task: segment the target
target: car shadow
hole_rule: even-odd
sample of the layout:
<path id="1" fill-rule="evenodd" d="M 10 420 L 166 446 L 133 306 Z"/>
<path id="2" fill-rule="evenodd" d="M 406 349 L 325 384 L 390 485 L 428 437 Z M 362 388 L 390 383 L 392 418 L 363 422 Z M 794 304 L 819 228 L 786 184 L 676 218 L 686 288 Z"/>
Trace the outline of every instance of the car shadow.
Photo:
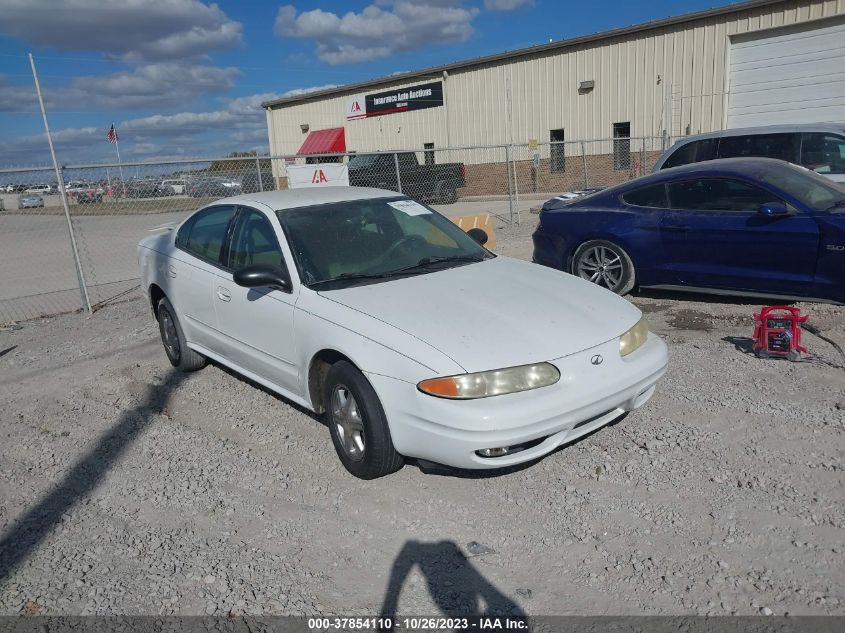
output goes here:
<path id="1" fill-rule="evenodd" d="M 506 617 L 527 621 L 526 612 L 512 599 L 503 593 L 485 578 L 457 544 L 447 540 L 431 543 L 408 540 L 394 560 L 380 613 L 381 617 L 390 621 L 381 630 L 394 630 L 399 602 L 403 587 L 414 569 L 418 569 L 424 578 L 431 598 L 445 618 Z M 477 555 L 492 554 L 492 550 L 484 547 L 484 553 Z"/>
<path id="2" fill-rule="evenodd" d="M 150 385 L 145 398 L 135 406 L 122 412 L 114 425 L 99 437 L 94 446 L 79 458 L 60 482 L 29 510 L 13 521 L 11 525 L 0 537 L 0 583 L 10 576 L 17 567 L 32 553 L 69 511 L 75 505 L 90 494 L 94 489 L 166 406 L 175 391 L 186 380 L 186 374 L 171 369 L 160 384 Z"/>

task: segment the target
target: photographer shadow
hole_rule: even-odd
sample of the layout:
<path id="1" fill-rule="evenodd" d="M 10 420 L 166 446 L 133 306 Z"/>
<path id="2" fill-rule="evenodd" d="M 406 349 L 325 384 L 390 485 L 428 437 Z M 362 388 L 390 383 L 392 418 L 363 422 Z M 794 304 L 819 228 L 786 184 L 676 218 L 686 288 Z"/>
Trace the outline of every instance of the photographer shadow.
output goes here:
<path id="1" fill-rule="evenodd" d="M 381 618 L 389 618 L 394 624 L 401 591 L 408 577 L 416 566 L 425 578 L 430 595 L 445 618 L 459 618 L 508 617 L 526 620 L 527 616 L 521 607 L 491 584 L 477 569 L 458 546 L 452 540 L 429 543 L 407 541 L 394 561 L 381 610 Z"/>

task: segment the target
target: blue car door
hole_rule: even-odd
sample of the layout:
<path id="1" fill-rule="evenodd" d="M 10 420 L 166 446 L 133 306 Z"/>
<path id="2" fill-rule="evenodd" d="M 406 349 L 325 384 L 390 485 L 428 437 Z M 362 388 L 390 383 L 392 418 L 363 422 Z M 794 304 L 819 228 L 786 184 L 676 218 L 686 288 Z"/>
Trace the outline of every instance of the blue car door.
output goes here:
<path id="1" fill-rule="evenodd" d="M 671 182 L 668 187 L 670 209 L 665 212 L 661 228 L 667 253 L 673 258 L 672 265 L 682 285 L 753 291 L 776 294 L 811 294 L 819 237 L 818 227 L 814 219 L 801 210 L 787 205 L 788 215 L 769 217 L 759 212 L 763 204 L 783 201 L 776 195 L 752 183 L 730 178 L 698 178 Z"/>

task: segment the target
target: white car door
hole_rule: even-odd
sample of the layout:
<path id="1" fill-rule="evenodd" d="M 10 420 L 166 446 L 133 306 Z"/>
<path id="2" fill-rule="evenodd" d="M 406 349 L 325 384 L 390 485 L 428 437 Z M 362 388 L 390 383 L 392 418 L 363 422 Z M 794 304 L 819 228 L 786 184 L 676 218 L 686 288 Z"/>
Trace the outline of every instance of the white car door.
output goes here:
<path id="1" fill-rule="evenodd" d="M 218 270 L 215 281 L 214 301 L 226 357 L 241 367 L 293 393 L 300 395 L 299 369 L 295 361 L 294 311 L 299 285 L 294 281 L 290 292 L 267 288 L 245 288 L 233 283 L 233 271 L 250 265 L 263 264 L 289 270 L 274 227 L 279 221 L 270 214 L 249 207 L 240 207 L 229 244 L 226 270 Z"/>
<path id="2" fill-rule="evenodd" d="M 212 351 L 220 351 L 217 317 L 213 301 L 215 276 L 220 266 L 227 235 L 237 209 L 232 205 L 211 206 L 198 212 L 181 226 L 176 236 L 175 249 L 162 274 L 168 277 L 169 297 L 177 312 L 187 340 L 198 344 Z"/>

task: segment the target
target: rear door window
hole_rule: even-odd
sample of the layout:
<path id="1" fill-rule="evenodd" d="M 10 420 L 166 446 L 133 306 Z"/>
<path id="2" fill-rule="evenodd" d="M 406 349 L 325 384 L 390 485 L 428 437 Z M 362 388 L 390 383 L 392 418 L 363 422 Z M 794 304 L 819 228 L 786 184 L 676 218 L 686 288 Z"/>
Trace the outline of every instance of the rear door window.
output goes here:
<path id="1" fill-rule="evenodd" d="M 215 264 L 219 263 L 229 224 L 236 209 L 232 206 L 215 206 L 199 212 L 180 228 L 176 240 L 176 246 L 200 258 Z"/>
<path id="2" fill-rule="evenodd" d="M 804 166 L 821 174 L 845 174 L 845 137 L 833 134 L 821 133 L 805 133 L 803 137 L 801 163 Z"/>
<path id="3" fill-rule="evenodd" d="M 667 159 L 662 168 L 669 168 L 714 159 L 716 155 L 716 149 L 718 142 L 718 138 L 711 138 L 690 142 L 680 147 Z"/>
<path id="4" fill-rule="evenodd" d="M 779 133 L 775 134 L 758 134 L 721 137 L 718 153 L 719 158 L 748 157 L 767 157 L 797 163 L 799 156 L 800 133 Z"/>

